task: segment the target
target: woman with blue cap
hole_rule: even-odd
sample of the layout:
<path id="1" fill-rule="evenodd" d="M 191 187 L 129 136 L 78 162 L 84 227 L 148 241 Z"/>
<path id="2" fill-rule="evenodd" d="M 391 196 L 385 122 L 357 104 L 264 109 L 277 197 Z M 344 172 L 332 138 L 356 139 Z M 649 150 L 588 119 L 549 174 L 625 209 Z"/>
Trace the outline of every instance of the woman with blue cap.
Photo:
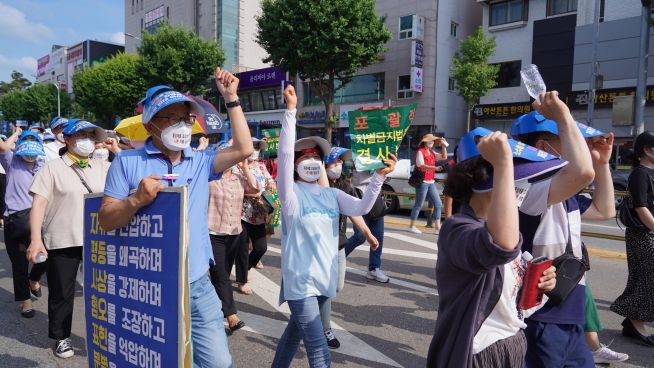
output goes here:
<path id="1" fill-rule="evenodd" d="M 507 138 L 506 134 L 478 128 L 462 137 L 457 156 L 458 162 L 449 172 L 445 187 L 446 193 L 463 204 L 460 212 L 445 221 L 438 242 L 438 258 L 436 268 L 436 279 L 439 296 L 439 312 L 434 335 L 429 350 L 427 367 L 523 367 L 528 343 L 522 330 L 527 326 L 523 320 L 525 314 L 532 311 L 520 311 L 517 302 L 525 270 L 521 257 L 522 237 L 519 230 L 518 209 L 521 203 L 515 188 L 559 169 L 567 163 L 546 153 Z M 555 271 L 552 266 L 542 274 L 537 287 L 544 291 L 552 290 L 556 284 Z"/>
<path id="2" fill-rule="evenodd" d="M 51 142 L 44 144 L 44 148 L 46 153 L 46 161 L 50 161 L 58 158 L 61 156 L 59 150 L 65 146 L 63 131 L 69 120 L 65 118 L 59 116 L 55 116 L 50 123 L 50 127 L 51 131 L 55 138 L 55 140 Z"/>
<path id="3" fill-rule="evenodd" d="M 45 270 L 45 264 L 35 264 L 30 271 L 25 249 L 30 245 L 30 236 L 29 217 L 32 201 L 28 190 L 34 176 L 43 167 L 43 161 L 37 158 L 45 156 L 39 134 L 32 132 L 22 132 L 21 128 L 16 128 L 16 132 L 5 141 L 0 141 L 0 163 L 6 172 L 7 188 L 5 195 L 6 207 L 4 211 L 4 239 L 7 251 L 12 264 L 12 270 L 14 294 L 15 301 L 21 302 L 21 315 L 26 318 L 32 318 L 35 313 L 33 309 L 30 293 L 36 297 L 41 297 L 40 279 Z M 10 149 L 15 143 L 15 153 Z"/>
<path id="4" fill-rule="evenodd" d="M 48 315 L 49 337 L 56 340 L 55 355 L 61 358 L 68 358 L 74 355 L 70 337 L 71 333 L 77 271 L 82 259 L 84 194 L 102 192 L 109 167 L 108 161 L 89 159 L 89 155 L 94 151 L 96 142 L 106 142 L 111 145 L 113 152 L 117 154 L 119 150 L 115 141 L 108 141 L 105 130 L 84 120 L 71 119 L 63 132 L 66 145 L 62 150 L 62 157 L 49 162 L 36 175 L 30 189 L 33 199 L 33 206 L 30 214 L 31 242 L 26 255 L 32 263 L 37 263 L 39 254 L 48 258 L 48 268 L 47 273 L 49 293 L 48 300 Z"/>

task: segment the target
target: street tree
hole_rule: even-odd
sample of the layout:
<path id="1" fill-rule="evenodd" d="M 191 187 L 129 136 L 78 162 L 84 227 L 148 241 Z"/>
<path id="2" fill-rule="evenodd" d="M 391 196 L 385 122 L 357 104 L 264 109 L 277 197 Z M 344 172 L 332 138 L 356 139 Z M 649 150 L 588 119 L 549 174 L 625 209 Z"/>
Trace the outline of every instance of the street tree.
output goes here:
<path id="1" fill-rule="evenodd" d="M 140 58 L 137 64 L 138 73 L 144 77 L 147 86 L 164 85 L 169 85 L 182 92 L 189 92 L 195 95 L 202 95 L 208 91 L 207 80 L 212 76 L 216 67 L 223 64 L 224 58 L 220 44 L 212 40 L 206 40 L 201 38 L 194 33 L 181 27 L 173 27 L 165 23 L 154 33 L 143 32 L 141 45 L 137 48 Z"/>
<path id="2" fill-rule="evenodd" d="M 336 92 L 350 82 L 357 70 L 378 62 L 382 53 L 386 51 L 385 44 L 391 39 L 391 34 L 384 24 L 385 18 L 376 14 L 374 0 L 317 0 L 313 1 L 293 0 L 263 0 L 261 4 L 262 13 L 257 19 L 258 26 L 257 41 L 269 54 L 264 60 L 282 68 L 309 83 L 312 90 L 322 101 L 325 107 L 327 117 L 325 127 L 327 139 L 331 141 L 333 125 L 337 122 L 333 115 L 333 105 Z"/>
<path id="3" fill-rule="evenodd" d="M 119 53 L 109 59 L 105 62 L 76 73 L 73 77 L 73 86 L 75 97 L 76 107 L 81 108 L 81 113 L 92 113 L 100 124 L 108 128 L 113 128 L 116 116 L 125 117 L 132 116 L 139 100 L 145 95 L 146 85 L 144 78 L 137 71 L 138 55 Z"/>
<path id="4" fill-rule="evenodd" d="M 15 70 L 11 74 L 11 82 L 0 81 L 0 95 L 11 92 L 11 91 L 22 90 L 28 88 L 32 83 L 26 78 L 25 78 L 23 74 Z"/>
<path id="5" fill-rule="evenodd" d="M 48 123 L 57 113 L 57 87 L 51 84 L 36 84 L 25 90 L 15 90 L 4 95 L 0 96 L 0 108 L 3 112 L 3 118 L 10 121 L 14 121 L 18 119 L 23 119 L 32 122 L 37 122 Z M 67 94 L 61 90 L 60 97 L 62 115 L 67 115 L 70 110 L 71 102 Z"/>
<path id="6" fill-rule="evenodd" d="M 452 78 L 455 80 L 457 93 L 464 99 L 468 106 L 467 131 L 471 128 L 470 124 L 471 112 L 482 96 L 486 95 L 488 91 L 496 86 L 499 69 L 499 65 L 488 64 L 488 58 L 494 54 L 496 45 L 494 37 L 487 38 L 481 26 L 476 31 L 460 43 L 459 51 L 453 56 Z"/>

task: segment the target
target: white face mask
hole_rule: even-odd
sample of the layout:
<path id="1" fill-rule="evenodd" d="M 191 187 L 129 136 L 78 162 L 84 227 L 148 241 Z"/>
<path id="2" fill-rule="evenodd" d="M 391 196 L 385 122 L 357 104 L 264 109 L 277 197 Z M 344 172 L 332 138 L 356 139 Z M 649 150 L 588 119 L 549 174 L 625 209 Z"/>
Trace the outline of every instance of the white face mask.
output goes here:
<path id="1" fill-rule="evenodd" d="M 157 126 L 153 125 L 157 130 L 160 130 L 161 134 L 161 140 L 166 148 L 172 151 L 180 151 L 190 146 L 192 133 L 192 126 L 188 125 L 182 121 L 177 123 L 166 128 L 161 131 Z"/>
<path id="2" fill-rule="evenodd" d="M 254 150 L 250 156 L 248 158 L 249 161 L 254 161 L 258 160 L 260 155 L 260 151 L 258 150 Z"/>
<path id="3" fill-rule="evenodd" d="M 327 169 L 326 171 L 329 179 L 335 180 L 341 177 L 342 173 L 342 168 L 343 170 L 342 164 L 338 164 L 338 165 Z"/>
<path id="4" fill-rule="evenodd" d="M 434 146 L 434 142 L 432 140 L 431 142 L 427 142 L 426 145 L 428 148 L 432 148 Z"/>
<path id="5" fill-rule="evenodd" d="M 98 148 L 100 149 L 96 149 L 93 153 L 93 159 L 104 160 L 108 160 L 109 156 L 109 150 L 105 148 Z"/>
<path id="6" fill-rule="evenodd" d="M 33 156 L 29 155 L 31 156 L 21 156 L 24 161 L 31 163 L 36 161 L 37 160 L 37 156 Z"/>
<path id="7" fill-rule="evenodd" d="M 84 138 L 76 140 L 76 141 L 74 149 L 73 149 L 75 154 L 82 157 L 87 157 L 92 153 L 94 152 L 95 148 L 95 142 L 89 138 Z"/>
<path id="8" fill-rule="evenodd" d="M 63 132 L 61 132 L 56 135 L 56 140 L 60 143 L 65 143 Z"/>
<path id="9" fill-rule="evenodd" d="M 310 159 L 301 160 L 297 167 L 297 172 L 300 178 L 307 182 L 314 182 L 318 180 L 320 176 L 320 170 L 322 163 L 318 160 L 314 158 L 310 158 Z"/>

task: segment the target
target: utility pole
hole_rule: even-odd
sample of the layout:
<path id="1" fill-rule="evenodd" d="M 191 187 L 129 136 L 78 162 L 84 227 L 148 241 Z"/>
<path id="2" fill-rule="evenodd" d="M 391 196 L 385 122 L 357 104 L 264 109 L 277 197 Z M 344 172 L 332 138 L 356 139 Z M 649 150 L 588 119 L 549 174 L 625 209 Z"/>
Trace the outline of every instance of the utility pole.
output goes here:
<path id="1" fill-rule="evenodd" d="M 51 83 L 56 87 L 57 91 L 57 116 L 61 117 L 60 102 L 60 82 L 54 83 L 55 82 Z"/>
<path id="2" fill-rule="evenodd" d="M 643 132 L 645 123 L 644 118 L 644 112 L 646 100 L 647 78 L 647 74 L 649 51 L 649 24 L 650 18 L 651 0 L 641 0 L 642 5 L 640 45 L 637 81 L 635 116 L 634 118 L 635 122 L 634 137 Z"/>
<path id="3" fill-rule="evenodd" d="M 597 61 L 597 52 L 599 33 L 599 24 L 601 0 L 595 0 L 594 25 L 594 30 L 591 63 L 591 73 L 589 83 L 587 121 L 587 125 L 592 126 L 593 124 L 593 119 L 595 104 L 595 97 L 596 93 L 599 64 Z"/>

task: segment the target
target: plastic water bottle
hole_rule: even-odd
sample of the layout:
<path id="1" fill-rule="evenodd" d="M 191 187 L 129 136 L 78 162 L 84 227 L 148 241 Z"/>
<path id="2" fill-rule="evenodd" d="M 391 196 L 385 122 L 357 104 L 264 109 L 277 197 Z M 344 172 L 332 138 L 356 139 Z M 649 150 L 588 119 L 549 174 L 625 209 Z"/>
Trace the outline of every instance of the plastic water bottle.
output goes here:
<path id="1" fill-rule="evenodd" d="M 521 76 L 529 95 L 536 100 L 540 102 L 539 95 L 546 92 L 546 86 L 537 66 L 533 64 L 531 64 L 523 68 L 522 68 L 520 72 Z"/>
<path id="2" fill-rule="evenodd" d="M 531 262 L 529 261 L 533 260 L 533 257 L 530 252 L 526 251 L 522 253 L 522 258 L 527 262 Z"/>
<path id="3" fill-rule="evenodd" d="M 42 263 L 46 261 L 47 260 L 47 256 L 42 252 L 39 252 L 36 256 L 36 263 Z"/>
<path id="4" fill-rule="evenodd" d="M 441 141 L 444 147 L 449 147 L 449 143 L 443 138 L 442 137 Z"/>

